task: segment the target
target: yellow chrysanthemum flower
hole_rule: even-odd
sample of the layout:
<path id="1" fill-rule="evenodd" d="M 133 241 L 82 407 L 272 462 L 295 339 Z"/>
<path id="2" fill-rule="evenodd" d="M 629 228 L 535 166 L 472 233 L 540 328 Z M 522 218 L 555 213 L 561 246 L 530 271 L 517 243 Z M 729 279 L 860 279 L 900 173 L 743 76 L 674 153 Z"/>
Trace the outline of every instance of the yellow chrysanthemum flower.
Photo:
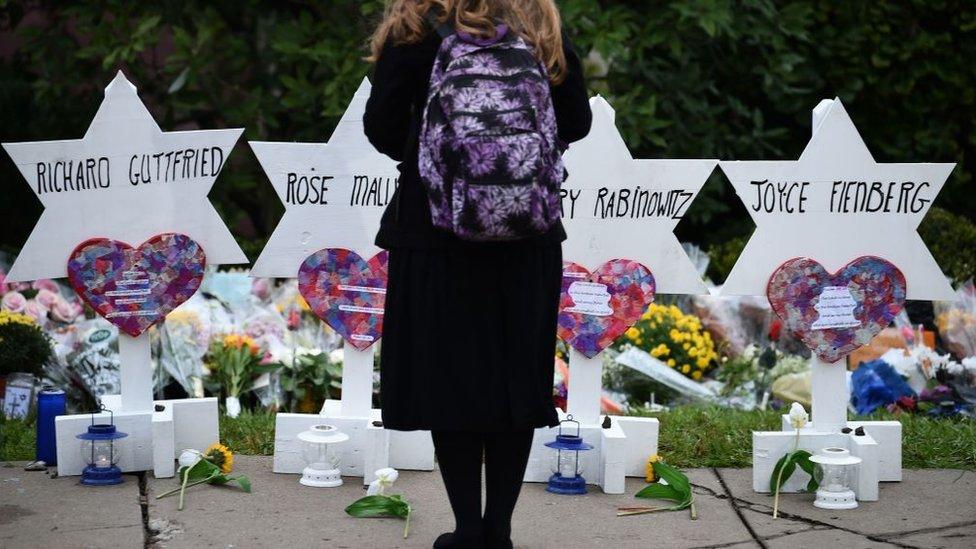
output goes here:
<path id="1" fill-rule="evenodd" d="M 699 381 L 702 376 L 702 372 L 700 371 L 696 371 L 691 374 L 692 378 L 693 379 L 697 381 L 698 379 Z"/>
<path id="2" fill-rule="evenodd" d="M 632 340 L 636 339 L 640 336 L 640 332 L 637 328 L 632 326 L 625 331 L 625 335 Z"/>
<path id="3" fill-rule="evenodd" d="M 645 467 L 645 476 L 646 482 L 651 483 L 655 481 L 655 476 L 653 467 L 654 463 L 657 463 L 660 459 L 659 454 L 652 454 L 647 460 Z"/>
<path id="4" fill-rule="evenodd" d="M 667 365 L 673 368 L 674 367 L 676 366 L 676 362 L 675 359 L 671 358 L 670 357 L 667 361 Z"/>
<path id="5" fill-rule="evenodd" d="M 682 373 L 686 374 L 690 373 L 691 369 L 690 365 L 686 364 L 684 364 L 683 366 L 682 364 L 681 371 Z"/>

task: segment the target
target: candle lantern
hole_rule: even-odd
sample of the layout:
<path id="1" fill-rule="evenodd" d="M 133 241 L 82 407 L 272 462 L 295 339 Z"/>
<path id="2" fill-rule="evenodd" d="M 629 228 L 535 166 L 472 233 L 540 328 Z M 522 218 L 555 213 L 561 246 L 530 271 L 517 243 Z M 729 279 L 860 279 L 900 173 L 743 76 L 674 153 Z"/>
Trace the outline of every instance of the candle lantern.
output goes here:
<path id="1" fill-rule="evenodd" d="M 814 473 L 819 482 L 819 487 L 816 493 L 815 506 L 826 509 L 852 509 L 858 506 L 854 489 L 857 484 L 858 467 L 862 460 L 858 457 L 851 455 L 847 449 L 836 447 L 826 447 L 818 454 L 813 456 L 809 459 L 816 464 Z"/>
<path id="2" fill-rule="evenodd" d="M 339 467 L 340 460 L 334 449 L 334 445 L 348 440 L 349 436 L 341 432 L 335 426 L 322 424 L 313 426 L 308 430 L 300 433 L 297 437 L 301 444 L 303 457 L 307 465 L 303 470 L 300 481 L 301 485 L 316 487 L 337 487 L 343 484 Z"/>
<path id="3" fill-rule="evenodd" d="M 82 473 L 81 483 L 86 485 L 99 486 L 119 484 L 123 482 L 121 471 L 117 465 L 124 439 L 128 434 L 117 431 L 114 422 L 114 415 L 110 410 L 110 422 L 106 424 L 95 424 L 95 413 L 92 414 L 92 422 L 85 433 L 75 435 L 81 442 L 81 454 L 83 459 L 87 464 Z"/>
<path id="4" fill-rule="evenodd" d="M 559 429 L 556 439 L 544 445 L 556 450 L 553 472 L 548 482 L 547 491 L 558 494 L 574 495 L 586 493 L 586 480 L 582 477 L 579 461 L 579 452 L 593 449 L 593 446 L 583 441 L 580 435 L 580 422 L 573 420 L 573 415 L 568 415 L 566 419 L 560 422 Z M 564 433 L 563 426 L 570 423 L 575 424 L 575 434 Z"/>

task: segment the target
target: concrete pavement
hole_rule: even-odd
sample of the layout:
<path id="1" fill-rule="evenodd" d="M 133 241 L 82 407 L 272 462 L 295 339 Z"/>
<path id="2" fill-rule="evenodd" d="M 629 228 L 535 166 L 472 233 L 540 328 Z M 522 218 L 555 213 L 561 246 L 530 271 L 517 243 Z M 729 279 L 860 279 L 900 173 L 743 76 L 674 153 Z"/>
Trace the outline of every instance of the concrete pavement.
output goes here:
<path id="1" fill-rule="evenodd" d="M 255 490 L 249 495 L 232 488 L 201 486 L 188 489 L 186 510 L 177 512 L 175 496 L 156 501 L 155 496 L 178 485 L 175 479 L 153 479 L 151 475 L 127 475 L 125 484 L 104 489 L 78 486 L 77 477 L 52 479 L 46 473 L 24 472 L 20 463 L 0 466 L 0 548 L 41 547 L 265 547 L 412 548 L 429 547 L 434 538 L 454 525 L 438 473 L 402 472 L 392 492 L 401 494 L 414 506 L 410 538 L 402 540 L 403 522 L 395 519 L 355 519 L 344 514 L 344 507 L 365 493 L 357 480 L 351 478 L 339 489 L 316 489 L 299 486 L 297 476 L 272 474 L 270 457 L 235 456 L 235 472 L 250 475 Z M 546 493 L 542 484 L 525 484 L 512 527 L 518 548 L 684 548 L 727 547 L 741 548 L 820 547 L 838 543 L 842 547 L 976 547 L 976 473 L 947 470 L 906 471 L 904 482 L 883 484 L 880 501 L 864 503 L 854 511 L 825 511 L 812 506 L 812 495 L 790 494 L 781 497 L 781 519 L 771 519 L 772 497 L 752 492 L 750 470 L 703 469 L 686 471 L 695 488 L 699 520 L 691 521 L 687 511 L 616 518 L 616 507 L 646 503 L 631 496 L 644 484 L 638 479 L 628 479 L 627 495 L 607 496 L 594 489 L 585 496 L 558 496 Z"/>

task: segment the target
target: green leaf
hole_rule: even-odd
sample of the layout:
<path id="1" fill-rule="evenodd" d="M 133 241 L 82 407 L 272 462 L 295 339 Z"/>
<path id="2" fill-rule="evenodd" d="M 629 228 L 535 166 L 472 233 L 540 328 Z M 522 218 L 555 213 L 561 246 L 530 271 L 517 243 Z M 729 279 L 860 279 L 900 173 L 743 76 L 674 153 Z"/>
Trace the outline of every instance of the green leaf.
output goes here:
<path id="1" fill-rule="evenodd" d="M 659 483 L 652 483 L 638 492 L 634 497 L 643 498 L 668 500 L 677 502 L 681 502 L 685 499 L 685 495 L 680 493 L 672 486 Z"/>
<path id="2" fill-rule="evenodd" d="M 800 468 L 810 476 L 810 479 L 807 484 L 806 489 L 807 492 L 815 492 L 819 486 L 819 481 L 816 466 L 810 459 L 812 455 L 811 453 L 805 450 L 799 450 L 794 453 L 794 460 Z"/>
<path id="3" fill-rule="evenodd" d="M 690 483 L 687 477 L 679 470 L 659 460 L 653 464 L 654 471 L 657 475 L 668 483 L 675 491 L 683 496 L 682 499 L 688 499 L 691 495 Z"/>
<path id="4" fill-rule="evenodd" d="M 347 514 L 356 517 L 369 517 L 392 516 L 401 518 L 405 518 L 409 514 L 410 508 L 408 504 L 400 498 L 383 495 L 373 495 L 364 497 L 349 505 L 345 510 Z"/>
<path id="5" fill-rule="evenodd" d="M 236 482 L 243 491 L 247 493 L 251 493 L 251 485 L 250 481 L 248 477 L 244 475 L 240 475 L 228 477 L 224 475 L 221 475 L 221 480 L 223 481 L 218 484 L 225 484 L 231 482 Z"/>
<path id="6" fill-rule="evenodd" d="M 197 480 L 213 476 L 220 473 L 219 467 L 205 459 L 202 458 L 193 465 L 189 467 L 188 476 L 189 481 Z M 187 468 L 188 467 L 181 467 L 179 478 L 184 479 L 183 475 Z"/>

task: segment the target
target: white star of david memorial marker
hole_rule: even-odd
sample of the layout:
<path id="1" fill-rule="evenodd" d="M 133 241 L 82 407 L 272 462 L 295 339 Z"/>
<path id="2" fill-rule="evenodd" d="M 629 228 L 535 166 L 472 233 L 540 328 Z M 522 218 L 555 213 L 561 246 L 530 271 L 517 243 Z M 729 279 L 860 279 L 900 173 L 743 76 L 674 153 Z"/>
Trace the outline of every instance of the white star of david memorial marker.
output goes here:
<path id="1" fill-rule="evenodd" d="M 79 243 L 91 238 L 109 238 L 137 246 L 157 234 L 171 232 L 186 234 L 202 246 L 209 264 L 244 263 L 248 260 L 206 196 L 244 129 L 205 130 L 162 132 L 138 96 L 136 89 L 120 71 L 105 90 L 105 97 L 83 139 L 2 144 L 45 208 L 7 277 L 12 280 L 66 277 L 68 258 Z M 149 334 L 135 338 L 119 333 L 121 395 L 105 395 L 101 401 L 114 411 L 114 423 L 130 436 L 118 462 L 123 471 L 154 470 L 157 477 L 174 476 L 174 452 L 181 447 L 204 447 L 218 435 L 216 398 L 163 401 L 164 412 L 154 412 Z M 80 474 L 84 465 L 73 437 L 93 419 L 91 415 L 58 416 L 55 428 L 58 444 L 58 472 L 63 476 Z"/>
<path id="2" fill-rule="evenodd" d="M 808 257 L 820 262 L 827 271 L 834 272 L 852 260 L 865 255 L 879 256 L 895 265 L 906 277 L 908 299 L 952 299 L 952 288 L 917 232 L 917 228 L 953 169 L 953 163 L 876 163 L 839 99 L 822 101 L 813 111 L 812 137 L 797 161 L 724 161 L 719 163 L 757 226 L 721 289 L 721 295 L 766 295 L 767 280 L 782 263 L 796 257 Z M 865 458 L 859 477 L 858 499 L 877 500 L 877 480 L 901 480 L 901 425 L 897 422 L 847 422 L 848 390 L 845 361 L 832 365 L 812 356 L 811 361 L 812 383 L 812 431 L 804 431 L 802 444 L 823 444 L 823 434 L 836 434 L 845 426 L 866 428 L 868 436 L 847 441 L 855 455 L 864 444 L 878 445 Z M 787 432 L 755 432 L 753 436 L 754 487 L 758 492 L 768 485 L 769 472 L 780 453 L 778 448 L 792 444 L 792 429 Z M 798 489 L 791 484 L 786 491 Z"/>
<path id="3" fill-rule="evenodd" d="M 105 96 L 84 137 L 79 139 L 2 144 L 45 208 L 10 270 L 8 281 L 66 277 L 69 255 L 82 241 L 97 237 L 111 238 L 136 246 L 154 235 L 169 232 L 184 233 L 202 245 L 208 264 L 247 263 L 247 258 L 206 196 L 244 129 L 163 132 L 138 96 L 136 89 L 120 71 L 105 89 Z M 135 339 L 120 333 L 122 408 L 126 410 L 153 410 L 148 334 Z"/>
<path id="4" fill-rule="evenodd" d="M 562 186 L 563 222 L 568 238 L 563 247 L 563 258 L 593 270 L 611 259 L 632 259 L 650 269 L 655 279 L 657 294 L 702 294 L 708 291 L 697 270 L 673 233 L 674 228 L 686 212 L 719 161 L 710 159 L 634 159 L 615 124 L 615 111 L 604 98 L 597 96 L 590 99 L 592 122 L 590 133 L 583 139 L 572 144 L 563 157 L 569 176 Z M 568 408 L 575 418 L 585 423 L 597 421 L 599 415 L 602 359 L 600 354 L 590 360 L 571 348 L 570 364 L 590 364 L 572 369 L 569 387 Z"/>
<path id="5" fill-rule="evenodd" d="M 363 115 L 371 87 L 365 77 L 327 143 L 249 142 L 285 208 L 285 212 L 251 271 L 252 276 L 296 278 L 300 266 L 309 255 L 324 248 L 344 248 L 352 250 L 367 260 L 380 250 L 373 242 L 381 217 L 396 188 L 399 175 L 395 161 L 376 151 L 363 132 Z M 373 346 L 361 352 L 349 344 L 344 349 L 344 367 L 342 402 L 342 414 L 348 416 L 368 416 L 371 411 Z"/>

